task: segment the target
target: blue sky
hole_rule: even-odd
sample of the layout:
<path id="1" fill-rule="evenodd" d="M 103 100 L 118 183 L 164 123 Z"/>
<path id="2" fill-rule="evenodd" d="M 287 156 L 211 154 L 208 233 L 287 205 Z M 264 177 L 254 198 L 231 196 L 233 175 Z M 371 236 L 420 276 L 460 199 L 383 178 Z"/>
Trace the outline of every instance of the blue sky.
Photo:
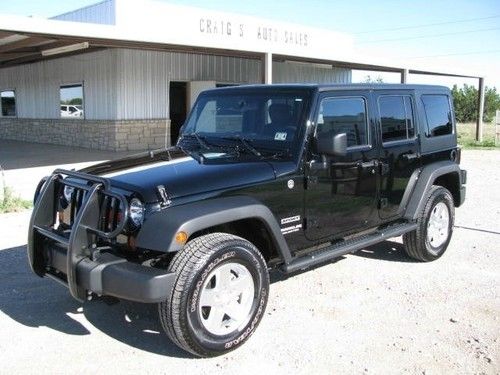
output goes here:
<path id="1" fill-rule="evenodd" d="M 416 64 L 460 67 L 487 76 L 487 85 L 495 86 L 500 90 L 500 57 L 500 0 L 422 0 L 418 1 L 386 0 L 356 0 L 346 1 L 324 0 L 294 1 L 270 0 L 255 0 L 244 2 L 229 0 L 167 0 L 172 3 L 196 6 L 209 9 L 246 14 L 259 17 L 268 18 L 349 33 L 354 37 L 356 47 L 370 55 L 402 60 L 410 66 Z M 48 17 L 97 2 L 96 0 L 0 0 L 0 13 Z M 455 82 L 475 84 L 475 80 L 465 80 L 434 78 L 412 77 L 412 81 L 441 83 L 449 85 Z M 399 77 L 395 75 L 383 75 L 384 82 L 397 81 Z M 355 78 L 363 77 L 368 73 L 358 73 Z M 378 77 L 378 73 L 372 73 L 371 77 Z"/>

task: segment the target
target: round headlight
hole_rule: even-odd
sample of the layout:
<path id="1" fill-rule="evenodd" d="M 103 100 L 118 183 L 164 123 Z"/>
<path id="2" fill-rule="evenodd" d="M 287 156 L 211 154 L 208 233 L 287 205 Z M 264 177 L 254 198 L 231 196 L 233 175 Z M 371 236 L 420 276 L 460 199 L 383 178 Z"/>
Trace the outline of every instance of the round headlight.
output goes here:
<path id="1" fill-rule="evenodd" d="M 71 201 L 72 195 L 74 191 L 74 188 L 70 186 L 66 185 L 64 188 L 63 193 L 65 200 L 69 203 Z"/>
<path id="2" fill-rule="evenodd" d="M 135 226 L 138 227 L 143 224 L 144 216 L 144 205 L 138 198 L 134 198 L 130 201 L 129 208 L 129 216 Z"/>

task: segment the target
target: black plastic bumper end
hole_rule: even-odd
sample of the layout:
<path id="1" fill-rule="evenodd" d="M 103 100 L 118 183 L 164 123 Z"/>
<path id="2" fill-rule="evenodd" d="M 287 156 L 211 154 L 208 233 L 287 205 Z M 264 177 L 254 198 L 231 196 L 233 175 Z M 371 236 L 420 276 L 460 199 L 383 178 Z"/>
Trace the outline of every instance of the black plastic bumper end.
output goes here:
<path id="1" fill-rule="evenodd" d="M 170 295 L 175 279 L 175 274 L 157 268 L 149 267 L 134 263 L 108 253 L 102 253 L 94 260 L 85 257 L 77 263 L 76 273 L 78 286 L 99 295 L 105 295 L 143 303 L 155 303 L 165 301 Z M 66 251 L 59 246 L 50 246 L 49 251 L 50 266 L 66 274 Z"/>

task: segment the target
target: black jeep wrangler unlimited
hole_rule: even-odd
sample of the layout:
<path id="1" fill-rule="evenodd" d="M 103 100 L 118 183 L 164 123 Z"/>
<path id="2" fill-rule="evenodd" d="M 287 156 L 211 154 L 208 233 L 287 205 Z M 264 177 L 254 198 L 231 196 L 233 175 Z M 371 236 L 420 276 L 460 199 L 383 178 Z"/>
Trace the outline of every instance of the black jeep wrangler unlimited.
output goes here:
<path id="1" fill-rule="evenodd" d="M 38 276 L 48 276 L 66 285 L 74 298 L 82 301 L 95 295 L 110 296 L 147 303 L 159 303 L 160 320 L 170 339 L 180 347 L 199 356 L 213 356 L 232 350 L 244 343 L 256 329 L 264 313 L 269 293 L 269 268 L 278 268 L 288 275 L 402 234 L 408 256 L 421 261 L 434 261 L 445 252 L 452 234 L 455 208 L 464 203 L 466 172 L 459 168 L 460 158 L 450 91 L 445 87 L 412 85 L 256 85 L 217 89 L 203 92 L 198 98 L 175 146 L 93 166 L 79 171 L 57 170 L 39 183 L 29 230 L 28 252 L 31 268 Z"/>

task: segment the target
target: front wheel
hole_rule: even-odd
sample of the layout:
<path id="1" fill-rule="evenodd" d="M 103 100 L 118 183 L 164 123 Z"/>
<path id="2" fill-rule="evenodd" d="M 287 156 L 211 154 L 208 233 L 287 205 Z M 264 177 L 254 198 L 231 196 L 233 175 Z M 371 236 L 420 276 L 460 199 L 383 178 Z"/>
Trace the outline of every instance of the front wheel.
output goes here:
<path id="1" fill-rule="evenodd" d="M 159 304 L 159 313 L 162 326 L 172 341 L 182 348 L 196 355 L 204 357 L 219 355 L 234 349 L 243 344 L 255 330 L 263 315 L 267 302 L 269 287 L 269 277 L 265 261 L 256 247 L 248 241 L 236 236 L 223 233 L 214 233 L 199 237 L 189 242 L 182 251 L 176 254 L 169 267 L 169 272 L 175 272 L 177 276 L 170 299 Z"/>
<path id="2" fill-rule="evenodd" d="M 450 192 L 444 187 L 434 185 L 431 188 L 425 205 L 417 220 L 418 226 L 416 230 L 408 233 L 403 236 L 403 241 L 407 254 L 414 259 L 422 261 L 431 261 L 436 259 L 443 255 L 446 250 L 451 239 L 454 221 L 454 206 L 453 199 Z"/>

